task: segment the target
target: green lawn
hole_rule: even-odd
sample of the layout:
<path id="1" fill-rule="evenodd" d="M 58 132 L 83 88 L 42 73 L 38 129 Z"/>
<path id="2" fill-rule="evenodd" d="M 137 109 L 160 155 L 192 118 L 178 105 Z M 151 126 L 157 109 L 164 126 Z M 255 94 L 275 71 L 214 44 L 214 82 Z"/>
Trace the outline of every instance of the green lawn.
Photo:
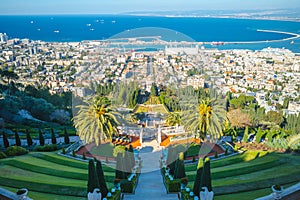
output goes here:
<path id="1" fill-rule="evenodd" d="M 31 195 L 29 195 L 32 199 L 84 199 L 86 196 L 88 165 L 88 163 L 75 160 L 60 156 L 54 153 L 50 152 L 46 153 L 31 153 L 26 155 L 0 160 L 0 187 L 17 188 L 22 188 L 24 187 L 29 189 Z M 114 169 L 104 165 L 103 164 L 103 169 L 108 188 L 113 188 L 113 182 L 115 175 Z M 11 190 L 15 192 L 16 189 Z"/>
<path id="2" fill-rule="evenodd" d="M 253 194 L 251 199 L 268 194 L 271 192 L 266 193 L 267 189 L 269 191 L 271 186 L 275 184 L 279 184 L 283 185 L 300 181 L 299 173 L 300 175 L 300 157 L 288 154 L 283 154 L 270 152 L 252 151 L 248 151 L 243 154 L 237 155 L 227 158 L 211 162 L 212 183 L 215 194 L 224 197 L 224 199 L 229 199 L 232 193 L 234 199 L 250 199 L 248 198 L 243 198 L 249 193 Z M 186 165 L 186 172 L 189 182 L 187 187 L 193 188 L 193 184 L 195 179 L 196 170 L 196 163 L 191 165 Z"/>

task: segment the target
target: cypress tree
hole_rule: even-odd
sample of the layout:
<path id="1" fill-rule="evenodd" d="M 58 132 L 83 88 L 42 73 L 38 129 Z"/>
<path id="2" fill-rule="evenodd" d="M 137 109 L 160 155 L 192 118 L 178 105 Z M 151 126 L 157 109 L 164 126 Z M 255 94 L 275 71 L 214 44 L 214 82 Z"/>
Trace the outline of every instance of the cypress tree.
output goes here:
<path id="1" fill-rule="evenodd" d="M 184 162 L 184 153 L 182 152 L 180 152 L 177 160 L 175 166 L 174 178 L 176 179 L 180 179 L 181 178 L 186 177 Z"/>
<path id="2" fill-rule="evenodd" d="M 129 147 L 130 164 L 130 169 L 132 170 L 135 165 L 135 161 L 134 154 L 133 146 L 131 144 Z"/>
<path id="3" fill-rule="evenodd" d="M 106 183 L 103 171 L 101 162 L 98 159 L 96 162 L 96 169 L 99 185 L 102 196 L 102 197 L 106 197 L 108 193 L 108 189 Z"/>
<path id="4" fill-rule="evenodd" d="M 30 134 L 28 129 L 26 129 L 26 133 L 27 145 L 30 146 L 34 143 L 33 142 Z"/>
<path id="5" fill-rule="evenodd" d="M 261 137 L 262 139 L 263 132 L 259 126 L 257 133 L 256 134 L 255 141 L 256 143 L 260 143 Z"/>
<path id="6" fill-rule="evenodd" d="M 56 144 L 57 142 L 55 135 L 54 130 L 55 129 L 51 128 L 51 138 L 52 144 Z"/>
<path id="7" fill-rule="evenodd" d="M 9 146 L 9 142 L 7 136 L 7 134 L 3 132 L 2 135 L 3 133 L 3 141 L 5 148 L 8 148 Z"/>
<path id="8" fill-rule="evenodd" d="M 16 129 L 14 132 L 15 132 L 15 136 L 16 146 L 21 146 L 21 141 L 18 133 Z"/>
<path id="9" fill-rule="evenodd" d="M 93 191 L 95 188 L 99 188 L 99 183 L 98 178 L 96 174 L 94 163 L 94 160 L 89 160 L 88 171 L 88 179 L 87 190 L 88 194 L 89 192 L 93 193 Z"/>
<path id="10" fill-rule="evenodd" d="M 123 179 L 122 163 L 122 153 L 118 153 L 117 156 L 116 161 L 116 165 L 115 178 L 119 179 Z"/>
<path id="11" fill-rule="evenodd" d="M 194 195 L 199 197 L 200 189 L 203 174 L 203 165 L 204 167 L 203 159 L 201 158 L 199 158 L 197 168 L 196 178 L 194 182 L 193 189 L 193 191 Z"/>
<path id="12" fill-rule="evenodd" d="M 249 129 L 247 125 L 245 128 L 244 135 L 242 141 L 245 143 L 249 142 L 248 141 L 249 134 L 248 136 L 249 133 L 249 130 L 247 129 Z"/>
<path id="13" fill-rule="evenodd" d="M 201 183 L 202 183 L 201 187 L 207 187 L 207 188 L 209 192 L 212 191 L 211 177 L 210 162 L 210 158 L 208 157 L 206 157 L 204 161 L 204 165 L 203 174 Z"/>
<path id="14" fill-rule="evenodd" d="M 42 133 L 41 129 L 39 129 L 39 138 L 40 146 L 44 146 L 45 142 L 44 137 Z"/>
<path id="15" fill-rule="evenodd" d="M 69 144 L 70 142 L 69 136 L 67 132 L 67 130 L 68 129 L 64 128 L 64 142 L 65 144 Z"/>

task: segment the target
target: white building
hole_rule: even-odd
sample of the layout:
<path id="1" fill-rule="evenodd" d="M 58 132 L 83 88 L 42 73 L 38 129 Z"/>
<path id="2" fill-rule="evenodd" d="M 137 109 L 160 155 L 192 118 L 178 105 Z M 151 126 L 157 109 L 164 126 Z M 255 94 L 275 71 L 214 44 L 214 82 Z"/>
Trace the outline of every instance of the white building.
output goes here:
<path id="1" fill-rule="evenodd" d="M 8 35 L 7 37 L 6 33 L 0 33 L 0 43 L 6 43 L 8 39 Z"/>

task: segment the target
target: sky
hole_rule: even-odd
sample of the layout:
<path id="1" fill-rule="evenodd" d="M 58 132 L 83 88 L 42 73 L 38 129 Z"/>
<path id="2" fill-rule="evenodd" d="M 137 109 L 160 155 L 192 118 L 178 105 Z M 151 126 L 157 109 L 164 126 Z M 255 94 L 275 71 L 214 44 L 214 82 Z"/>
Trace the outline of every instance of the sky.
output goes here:
<path id="1" fill-rule="evenodd" d="M 175 11 L 184 10 L 234 10 L 257 9 L 267 9 L 290 8 L 300 7 L 300 0 L 1 0 L 0 9 L 0 15 L 19 15 L 52 14 L 117 14 L 126 12 L 145 11 L 170 11 L 177 10 Z"/>

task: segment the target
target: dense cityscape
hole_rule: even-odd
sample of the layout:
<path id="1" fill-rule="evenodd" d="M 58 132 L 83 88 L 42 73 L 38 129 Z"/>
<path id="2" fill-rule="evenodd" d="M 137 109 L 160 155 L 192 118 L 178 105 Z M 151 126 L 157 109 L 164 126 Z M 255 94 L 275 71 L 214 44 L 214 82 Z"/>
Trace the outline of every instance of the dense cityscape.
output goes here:
<path id="1" fill-rule="evenodd" d="M 112 1 L 82 0 L 71 2 L 63 0 L 41 1 L 2 0 L 0 10 L 0 200 L 162 200 L 295 200 L 300 199 L 300 40 L 299 4 L 297 0 L 265 2 L 257 0 L 238 2 L 230 0 L 196 1 L 192 0 L 167 2 L 155 0 L 151 1 L 116 0 Z"/>

